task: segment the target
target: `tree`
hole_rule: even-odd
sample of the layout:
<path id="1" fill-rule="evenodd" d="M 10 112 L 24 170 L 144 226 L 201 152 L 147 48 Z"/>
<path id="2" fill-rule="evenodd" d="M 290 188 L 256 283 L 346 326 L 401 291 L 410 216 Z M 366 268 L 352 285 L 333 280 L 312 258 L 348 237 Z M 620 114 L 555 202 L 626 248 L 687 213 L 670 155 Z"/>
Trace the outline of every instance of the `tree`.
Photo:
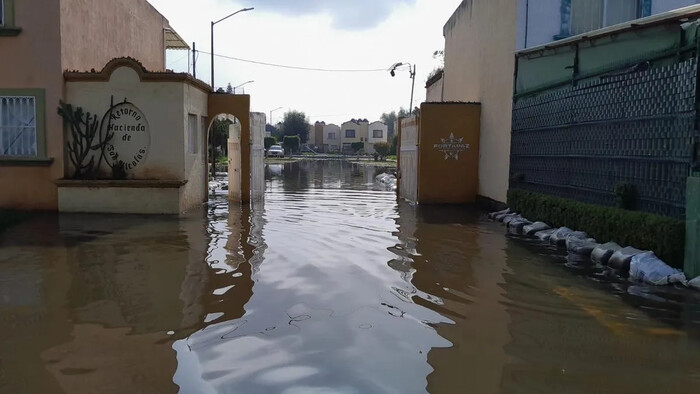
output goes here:
<path id="1" fill-rule="evenodd" d="M 398 114 L 398 117 L 407 117 L 410 115 L 409 114 L 408 110 L 407 110 L 402 107 L 401 107 Z M 419 116 L 420 116 L 420 108 L 415 106 L 412 112 L 412 115 Z"/>
<path id="2" fill-rule="evenodd" d="M 234 92 L 234 90 L 230 82 L 229 82 L 226 89 L 226 93 L 229 94 L 233 94 Z"/>
<path id="3" fill-rule="evenodd" d="M 276 138 L 278 141 L 282 140 L 284 136 L 279 127 L 270 124 L 266 124 L 266 132 L 269 132 L 271 136 Z"/>
<path id="4" fill-rule="evenodd" d="M 395 125 L 395 123 L 397 119 L 397 116 L 396 111 L 393 111 L 389 113 L 384 113 L 380 116 L 380 120 L 385 124 L 387 125 L 388 129 L 388 136 L 390 137 L 396 134 Z"/>
<path id="5" fill-rule="evenodd" d="M 226 154 L 229 127 L 233 122 L 226 118 L 215 118 L 211 126 L 211 130 L 209 134 L 209 144 L 211 160 L 212 164 L 211 168 L 212 176 L 214 176 L 216 171 L 217 148 L 221 147 L 223 152 Z"/>
<path id="6" fill-rule="evenodd" d="M 386 157 L 390 154 L 391 150 L 391 144 L 384 142 L 374 143 L 374 148 L 376 153 L 382 161 L 386 159 Z"/>
<path id="7" fill-rule="evenodd" d="M 301 141 L 300 136 L 297 135 L 293 136 L 285 136 L 283 142 L 283 144 L 285 151 L 289 153 L 298 152 L 301 145 Z"/>
<path id="8" fill-rule="evenodd" d="M 395 155 L 397 155 L 398 149 L 398 135 L 394 135 L 391 140 L 391 145 L 390 154 Z"/>
<path id="9" fill-rule="evenodd" d="M 230 120 L 225 118 L 221 119 L 217 118 L 212 122 L 211 128 L 210 139 L 210 144 L 215 148 L 221 148 L 222 152 L 226 151 L 228 138 L 229 126 L 234 123 Z"/>
<path id="10" fill-rule="evenodd" d="M 285 113 L 281 128 L 283 136 L 294 136 L 296 135 L 300 137 L 302 143 L 308 142 L 308 137 L 310 125 L 305 113 L 293 110 Z"/>

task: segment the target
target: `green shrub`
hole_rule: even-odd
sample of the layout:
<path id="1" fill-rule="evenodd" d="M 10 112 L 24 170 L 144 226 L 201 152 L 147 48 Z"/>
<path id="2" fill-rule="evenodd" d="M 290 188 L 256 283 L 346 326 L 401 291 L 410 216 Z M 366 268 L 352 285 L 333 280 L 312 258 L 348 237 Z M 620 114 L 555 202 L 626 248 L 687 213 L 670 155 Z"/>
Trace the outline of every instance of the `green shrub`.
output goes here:
<path id="1" fill-rule="evenodd" d="M 521 190 L 510 189 L 508 193 L 508 204 L 510 209 L 521 214 L 530 220 L 542 221 L 556 227 L 565 226 L 578 231 L 584 231 L 600 242 L 614 241 L 623 246 L 631 246 L 645 250 L 651 250 L 668 264 L 678 268 L 683 268 L 685 241 L 685 223 L 679 220 L 647 213 L 630 211 L 618 208 L 593 205 Z"/>
<path id="2" fill-rule="evenodd" d="M 391 145 L 388 143 L 384 142 L 374 143 L 374 148 L 377 154 L 381 160 L 385 160 L 387 156 L 391 153 Z"/>
<path id="3" fill-rule="evenodd" d="M 277 144 L 277 140 L 274 136 L 272 137 L 265 137 L 264 140 L 264 147 L 266 150 L 270 148 L 272 145 L 276 145 Z"/>
<path id="4" fill-rule="evenodd" d="M 300 136 L 296 135 L 294 136 L 285 136 L 283 140 L 283 146 L 285 150 L 285 152 L 289 153 L 294 152 L 298 152 L 300 148 L 301 144 L 301 140 Z"/>
<path id="5" fill-rule="evenodd" d="M 364 149 L 364 142 L 355 142 L 351 144 L 351 148 L 353 152 L 353 153 L 357 154 L 358 153 L 362 150 Z"/>

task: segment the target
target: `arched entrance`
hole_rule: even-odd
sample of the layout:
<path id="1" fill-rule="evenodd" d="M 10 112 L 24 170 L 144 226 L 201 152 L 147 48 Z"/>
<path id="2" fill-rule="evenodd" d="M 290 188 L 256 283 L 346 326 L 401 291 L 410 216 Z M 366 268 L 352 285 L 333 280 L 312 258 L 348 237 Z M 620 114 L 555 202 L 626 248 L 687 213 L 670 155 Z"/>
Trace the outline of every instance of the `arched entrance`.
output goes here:
<path id="1" fill-rule="evenodd" d="M 251 149 L 252 145 L 250 117 L 250 95 L 234 95 L 222 93 L 210 93 L 208 103 L 208 110 L 210 122 L 209 133 L 211 132 L 211 124 L 215 118 L 221 114 L 231 114 L 237 121 L 229 130 L 228 152 L 229 200 L 248 204 L 251 199 Z M 211 162 L 208 151 L 207 161 Z M 206 139 L 209 140 L 209 134 Z"/>

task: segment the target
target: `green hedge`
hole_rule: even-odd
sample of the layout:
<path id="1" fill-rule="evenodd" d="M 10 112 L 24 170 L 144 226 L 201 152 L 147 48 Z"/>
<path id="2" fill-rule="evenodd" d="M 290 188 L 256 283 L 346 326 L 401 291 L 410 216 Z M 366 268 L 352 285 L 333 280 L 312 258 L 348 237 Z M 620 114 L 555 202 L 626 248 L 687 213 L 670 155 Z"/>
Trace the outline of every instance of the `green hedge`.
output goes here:
<path id="1" fill-rule="evenodd" d="M 277 140 L 276 137 L 272 136 L 273 137 L 265 137 L 264 140 L 264 147 L 265 149 L 269 149 L 272 145 L 276 145 L 277 144 Z"/>
<path id="2" fill-rule="evenodd" d="M 682 269 L 684 261 L 685 233 L 685 222 L 675 219 L 651 214 L 589 204 L 574 201 L 521 190 L 510 189 L 508 193 L 508 204 L 510 209 L 521 214 L 530 220 L 542 221 L 556 227 L 565 226 L 578 231 L 584 231 L 600 242 L 613 241 L 623 246 L 631 246 L 645 250 L 651 250 L 668 264 Z"/>

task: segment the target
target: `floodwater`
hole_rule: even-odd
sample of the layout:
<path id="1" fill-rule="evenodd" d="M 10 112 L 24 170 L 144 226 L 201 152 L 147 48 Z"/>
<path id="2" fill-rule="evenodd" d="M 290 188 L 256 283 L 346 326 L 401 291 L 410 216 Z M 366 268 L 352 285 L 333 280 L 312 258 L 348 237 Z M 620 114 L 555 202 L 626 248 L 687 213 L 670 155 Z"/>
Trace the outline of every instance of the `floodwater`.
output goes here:
<path id="1" fill-rule="evenodd" d="M 207 209 L 183 218 L 85 215 L 39 216 L 0 235 L 0 393 L 217 393 L 421 393 L 594 393 L 700 392 L 700 298 L 694 293 L 671 288 L 651 289 L 594 272 L 565 267 L 563 254 L 529 241 L 507 237 L 501 225 L 487 221 L 480 212 L 465 207 L 419 207 L 397 202 L 394 194 L 373 180 L 384 169 L 339 162 L 304 162 L 267 165 L 265 201 L 246 208 L 228 204 L 221 194 L 213 197 Z"/>

